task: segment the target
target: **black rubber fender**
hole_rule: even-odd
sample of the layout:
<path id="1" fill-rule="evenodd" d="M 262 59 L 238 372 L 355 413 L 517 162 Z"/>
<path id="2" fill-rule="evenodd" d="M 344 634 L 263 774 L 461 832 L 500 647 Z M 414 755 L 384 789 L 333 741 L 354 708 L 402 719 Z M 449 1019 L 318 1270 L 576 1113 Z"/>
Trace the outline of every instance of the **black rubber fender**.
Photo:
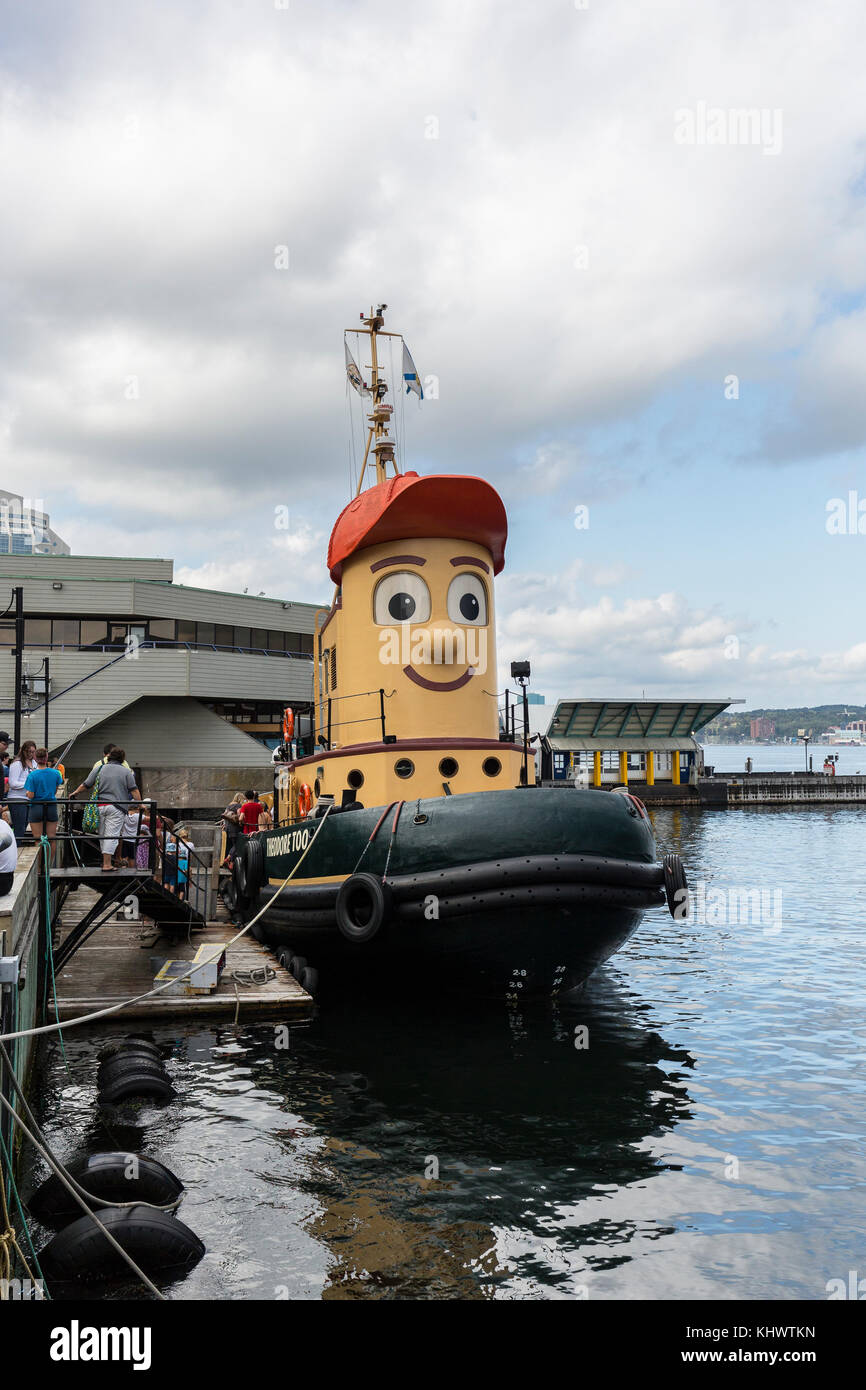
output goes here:
<path id="1" fill-rule="evenodd" d="M 168 1074 L 161 1059 L 154 1058 L 151 1054 L 125 1051 L 100 1064 L 97 1073 L 97 1088 L 101 1090 L 114 1081 L 126 1075 L 144 1073 L 159 1075 L 168 1080 Z"/>
<path id="2" fill-rule="evenodd" d="M 201 1260 L 206 1248 L 195 1234 L 174 1215 L 144 1205 L 121 1209 L 102 1209 L 97 1214 L 99 1220 L 142 1269 L 149 1274 L 172 1269 L 189 1269 Z M 47 1276 L 59 1280 L 84 1280 L 120 1274 L 134 1277 L 122 1259 L 90 1217 L 83 1215 L 52 1237 L 40 1254 L 40 1263 Z"/>
<path id="3" fill-rule="evenodd" d="M 144 1097 L 167 1100 L 173 1097 L 175 1093 L 168 1077 L 164 1071 L 138 1065 L 125 1070 L 115 1078 L 102 1084 L 98 1089 L 98 1103 L 103 1104 L 114 1104 L 126 1099 L 136 1097 Z"/>
<path id="4" fill-rule="evenodd" d="M 234 915 L 237 911 L 238 907 L 238 890 L 233 875 L 221 881 L 220 895 L 225 906 L 230 915 Z"/>
<path id="5" fill-rule="evenodd" d="M 157 1060 L 162 1060 L 162 1051 L 155 1043 L 148 1039 L 134 1035 L 130 1036 L 116 1044 L 111 1044 L 102 1049 L 98 1055 L 100 1062 L 106 1062 L 124 1053 L 133 1052 L 148 1053 Z"/>
<path id="6" fill-rule="evenodd" d="M 245 843 L 239 840 L 235 850 L 233 861 L 232 876 L 235 889 L 238 907 L 242 907 L 250 902 L 247 875 L 245 848 Z"/>
<path id="7" fill-rule="evenodd" d="M 671 916 L 678 920 L 685 920 L 689 914 L 689 896 L 685 871 L 680 856 L 675 853 L 668 853 L 663 856 L 664 884 L 666 898 Z"/>
<path id="8" fill-rule="evenodd" d="M 390 887 L 379 878 L 370 873 L 359 873 L 352 875 L 343 882 L 338 892 L 335 911 L 338 928 L 348 941 L 359 944 L 367 943 L 378 933 L 383 924 L 390 918 L 392 905 Z"/>
<path id="9" fill-rule="evenodd" d="M 113 1202 L 145 1202 L 160 1206 L 167 1206 L 177 1201 L 184 1191 L 182 1183 L 167 1167 L 157 1160 L 141 1154 L 114 1151 L 92 1154 L 65 1165 L 71 1175 L 89 1195 Z M 45 1225 L 61 1225 L 74 1220 L 82 1214 L 81 1209 L 64 1186 L 57 1174 L 52 1174 L 38 1189 L 28 1201 L 29 1210 Z"/>
<path id="10" fill-rule="evenodd" d="M 246 839 L 244 853 L 246 874 L 247 892 L 253 900 L 265 881 L 265 861 L 264 846 L 261 839 Z"/>

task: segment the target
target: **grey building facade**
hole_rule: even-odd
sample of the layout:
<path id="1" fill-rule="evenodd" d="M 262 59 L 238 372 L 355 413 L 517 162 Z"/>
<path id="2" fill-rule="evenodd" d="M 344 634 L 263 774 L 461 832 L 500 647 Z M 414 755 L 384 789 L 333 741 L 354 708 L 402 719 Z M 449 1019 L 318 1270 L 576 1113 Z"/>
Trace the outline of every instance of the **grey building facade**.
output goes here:
<path id="1" fill-rule="evenodd" d="M 23 589 L 23 738 L 32 738 L 57 753 L 78 734 L 65 763 L 70 780 L 90 767 L 110 739 L 125 748 L 129 762 L 141 771 L 142 791 L 162 805 L 187 812 L 220 811 L 235 792 L 253 784 L 260 792 L 272 786 L 272 749 L 279 740 L 283 707 L 302 711 L 310 706 L 316 605 L 175 585 L 172 560 L 0 554 L 0 581 L 8 599 L 15 587 Z M 0 618 L 0 722 L 11 732 L 13 727 L 15 622 L 12 610 Z"/>

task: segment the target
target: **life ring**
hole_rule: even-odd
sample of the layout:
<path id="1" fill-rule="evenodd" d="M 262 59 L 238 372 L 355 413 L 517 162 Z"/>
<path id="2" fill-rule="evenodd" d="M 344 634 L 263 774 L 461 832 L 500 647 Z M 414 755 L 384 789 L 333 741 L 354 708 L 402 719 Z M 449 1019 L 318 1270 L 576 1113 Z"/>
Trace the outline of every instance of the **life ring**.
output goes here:
<path id="1" fill-rule="evenodd" d="M 284 710 L 282 723 L 283 743 L 290 744 L 294 734 L 294 714 L 292 708 L 288 707 Z"/>
<path id="2" fill-rule="evenodd" d="M 312 808 L 313 802 L 313 794 L 309 784 L 304 783 L 300 787 L 298 793 L 298 802 L 299 814 L 301 818 L 306 818 Z"/>
<path id="3" fill-rule="evenodd" d="M 358 873 L 350 876 L 342 883 L 337 896 L 335 913 L 339 930 L 348 941 L 359 944 L 367 943 L 377 934 L 391 910 L 391 891 L 389 886 L 376 876 L 366 873 Z"/>
<path id="4" fill-rule="evenodd" d="M 205 1253 L 205 1246 L 189 1228 L 174 1215 L 147 1206 L 137 1205 L 132 1207 L 100 1209 L 99 1220 L 122 1248 L 144 1269 L 151 1272 L 168 1268 L 189 1268 L 198 1262 Z M 55 1235 L 41 1253 L 40 1260 L 46 1273 L 60 1280 L 87 1278 L 127 1271 L 127 1266 L 89 1215 L 83 1215 Z"/>

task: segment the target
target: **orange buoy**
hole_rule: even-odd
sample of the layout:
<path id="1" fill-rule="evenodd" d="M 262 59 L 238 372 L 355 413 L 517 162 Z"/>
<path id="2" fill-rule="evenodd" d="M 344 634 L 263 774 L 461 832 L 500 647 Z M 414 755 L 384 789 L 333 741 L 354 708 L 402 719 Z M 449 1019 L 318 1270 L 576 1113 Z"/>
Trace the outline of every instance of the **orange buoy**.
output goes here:
<path id="1" fill-rule="evenodd" d="M 294 732 L 294 716 L 293 709 L 289 707 L 284 710 L 282 724 L 283 742 L 287 744 L 291 742 Z"/>
<path id="2" fill-rule="evenodd" d="M 306 818 L 312 808 L 313 802 L 313 795 L 309 784 L 303 783 L 298 791 L 298 799 L 299 813 L 302 818 Z"/>

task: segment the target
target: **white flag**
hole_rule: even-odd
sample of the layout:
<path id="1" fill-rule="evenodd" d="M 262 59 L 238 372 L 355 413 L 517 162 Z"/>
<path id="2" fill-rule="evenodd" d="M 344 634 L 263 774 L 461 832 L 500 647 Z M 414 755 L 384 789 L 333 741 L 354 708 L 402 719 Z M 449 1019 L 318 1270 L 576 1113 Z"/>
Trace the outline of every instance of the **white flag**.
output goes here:
<path id="1" fill-rule="evenodd" d="M 406 384 L 406 393 L 413 392 L 418 396 L 419 400 L 423 400 L 423 391 L 415 364 L 404 341 L 403 346 L 403 377 Z"/>
<path id="2" fill-rule="evenodd" d="M 344 336 L 344 344 L 346 364 L 346 371 L 349 382 L 360 395 L 371 395 L 370 389 L 363 380 L 357 364 L 349 349 L 347 341 Z"/>

